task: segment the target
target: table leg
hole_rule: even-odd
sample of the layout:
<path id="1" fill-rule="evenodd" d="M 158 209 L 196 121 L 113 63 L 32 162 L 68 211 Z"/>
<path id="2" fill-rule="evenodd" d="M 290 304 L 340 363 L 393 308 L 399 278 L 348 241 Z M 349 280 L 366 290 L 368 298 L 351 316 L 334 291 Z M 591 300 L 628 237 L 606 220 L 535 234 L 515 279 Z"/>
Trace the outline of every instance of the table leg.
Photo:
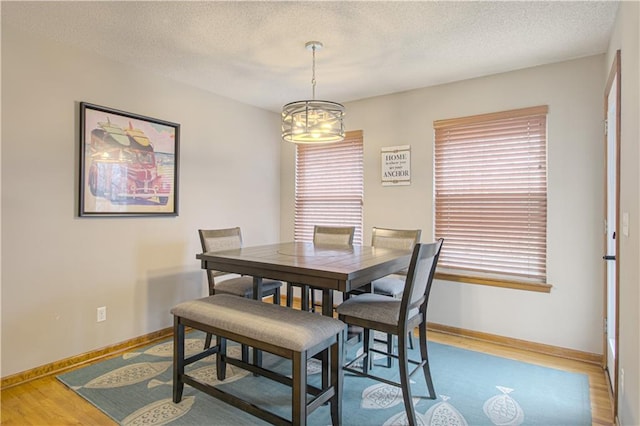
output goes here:
<path id="1" fill-rule="evenodd" d="M 263 281 L 262 277 L 258 277 L 254 276 L 253 279 L 253 297 L 257 300 L 261 300 L 262 290 L 262 281 Z M 262 351 L 253 348 L 253 363 L 255 366 L 262 367 Z"/>
<path id="2" fill-rule="evenodd" d="M 322 289 L 322 315 L 332 317 L 333 315 L 333 290 L 329 289 Z M 322 382 L 323 390 L 327 388 L 330 381 L 329 356 L 329 348 L 321 352 L 322 372 Z"/>

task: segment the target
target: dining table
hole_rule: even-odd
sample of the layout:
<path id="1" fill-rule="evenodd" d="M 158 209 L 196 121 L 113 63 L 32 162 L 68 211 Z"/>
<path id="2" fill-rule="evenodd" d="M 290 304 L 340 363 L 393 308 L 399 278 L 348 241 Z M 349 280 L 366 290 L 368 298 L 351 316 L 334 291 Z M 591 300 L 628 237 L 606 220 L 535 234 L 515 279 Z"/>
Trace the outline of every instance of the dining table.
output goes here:
<path id="1" fill-rule="evenodd" d="M 345 293 L 369 284 L 374 280 L 408 268 L 413 250 L 392 249 L 360 245 L 346 246 L 342 245 L 316 244 L 309 242 L 285 242 L 279 243 L 208 252 L 197 254 L 196 258 L 200 260 L 203 269 L 253 276 L 253 295 L 256 300 L 262 293 L 262 280 L 266 278 L 291 283 L 303 284 L 322 291 L 322 315 L 333 316 L 333 299 L 334 291 Z M 327 386 L 329 379 L 328 350 L 320 354 L 323 386 Z M 261 351 L 254 351 L 254 364 L 258 366 L 262 364 Z"/>
<path id="2" fill-rule="evenodd" d="M 344 246 L 320 245 L 309 242 L 285 242 L 272 244 L 254 246 L 197 254 L 196 258 L 200 260 L 202 269 L 213 270 L 253 276 L 253 294 L 256 299 L 261 293 L 262 278 L 272 279 L 292 283 L 303 284 L 322 291 L 322 315 L 333 316 L 333 297 L 334 291 L 346 293 L 370 283 L 374 280 L 407 268 L 410 262 L 412 251 L 408 250 L 382 248 L 362 245 Z"/>

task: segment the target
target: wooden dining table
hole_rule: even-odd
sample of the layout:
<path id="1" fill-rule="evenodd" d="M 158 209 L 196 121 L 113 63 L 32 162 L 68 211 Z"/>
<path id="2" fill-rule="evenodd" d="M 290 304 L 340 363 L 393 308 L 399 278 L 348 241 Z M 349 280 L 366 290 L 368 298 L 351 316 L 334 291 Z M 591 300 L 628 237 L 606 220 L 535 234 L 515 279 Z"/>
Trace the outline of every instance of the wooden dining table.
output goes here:
<path id="1" fill-rule="evenodd" d="M 263 278 L 273 279 L 292 283 L 305 284 L 322 291 L 322 314 L 333 316 L 333 291 L 339 291 L 345 293 L 363 286 L 377 279 L 409 267 L 412 251 L 356 245 L 350 247 L 326 245 L 317 245 L 307 242 L 287 242 L 274 244 L 244 247 L 237 249 L 200 253 L 195 256 L 201 261 L 201 268 L 206 269 L 252 276 L 254 285 L 253 292 L 255 298 L 262 294 L 261 287 Z"/>

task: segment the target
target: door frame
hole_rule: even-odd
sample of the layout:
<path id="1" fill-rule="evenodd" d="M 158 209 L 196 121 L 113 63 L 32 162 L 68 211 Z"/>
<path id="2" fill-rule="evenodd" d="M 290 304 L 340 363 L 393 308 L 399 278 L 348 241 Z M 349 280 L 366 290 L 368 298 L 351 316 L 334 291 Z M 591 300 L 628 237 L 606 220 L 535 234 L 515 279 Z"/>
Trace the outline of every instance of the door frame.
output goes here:
<path id="1" fill-rule="evenodd" d="M 607 331 L 608 307 L 608 291 L 607 268 L 604 268 L 604 285 L 603 352 L 603 368 L 609 376 L 609 381 L 612 385 L 612 399 L 614 420 L 617 416 L 618 405 L 619 333 L 619 265 L 620 259 L 619 253 L 620 201 L 620 139 L 621 125 L 620 121 L 621 111 L 621 51 L 617 49 L 607 81 L 604 97 L 605 118 L 608 118 L 608 108 L 609 94 L 612 90 L 616 90 L 615 123 L 615 163 L 616 167 L 615 182 L 615 215 L 616 219 L 615 230 L 615 284 L 615 299 L 614 303 L 615 309 L 615 355 L 613 377 L 608 369 L 608 335 Z M 607 199 L 608 187 L 607 180 L 608 148 L 607 122 L 605 121 L 604 143 L 605 151 L 605 192 L 604 207 L 605 221 L 607 217 Z M 604 255 L 607 255 L 607 245 L 608 231 L 606 227 L 603 242 Z M 616 88 L 612 87 L 615 80 Z"/>

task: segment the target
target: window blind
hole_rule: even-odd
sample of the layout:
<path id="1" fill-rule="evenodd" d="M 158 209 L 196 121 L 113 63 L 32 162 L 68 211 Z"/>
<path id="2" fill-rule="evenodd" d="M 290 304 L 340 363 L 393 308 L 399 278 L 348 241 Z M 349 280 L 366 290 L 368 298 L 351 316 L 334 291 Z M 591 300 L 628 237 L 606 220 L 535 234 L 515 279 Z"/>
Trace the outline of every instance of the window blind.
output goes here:
<path id="1" fill-rule="evenodd" d="M 434 167 L 435 179 L 435 237 L 445 239 L 438 267 L 450 273 L 470 273 L 474 275 L 546 283 L 546 232 L 547 210 L 546 123 L 548 106 L 541 106 L 503 112 L 434 122 L 435 140 Z"/>
<path id="2" fill-rule="evenodd" d="M 344 141 L 331 144 L 299 144 L 296 148 L 295 191 L 295 214 L 294 235 L 295 241 L 312 241 L 314 225 L 339 226 L 355 226 L 354 244 L 362 244 L 363 208 L 364 185 L 363 180 L 363 131 L 358 131 L 346 132 Z"/>

